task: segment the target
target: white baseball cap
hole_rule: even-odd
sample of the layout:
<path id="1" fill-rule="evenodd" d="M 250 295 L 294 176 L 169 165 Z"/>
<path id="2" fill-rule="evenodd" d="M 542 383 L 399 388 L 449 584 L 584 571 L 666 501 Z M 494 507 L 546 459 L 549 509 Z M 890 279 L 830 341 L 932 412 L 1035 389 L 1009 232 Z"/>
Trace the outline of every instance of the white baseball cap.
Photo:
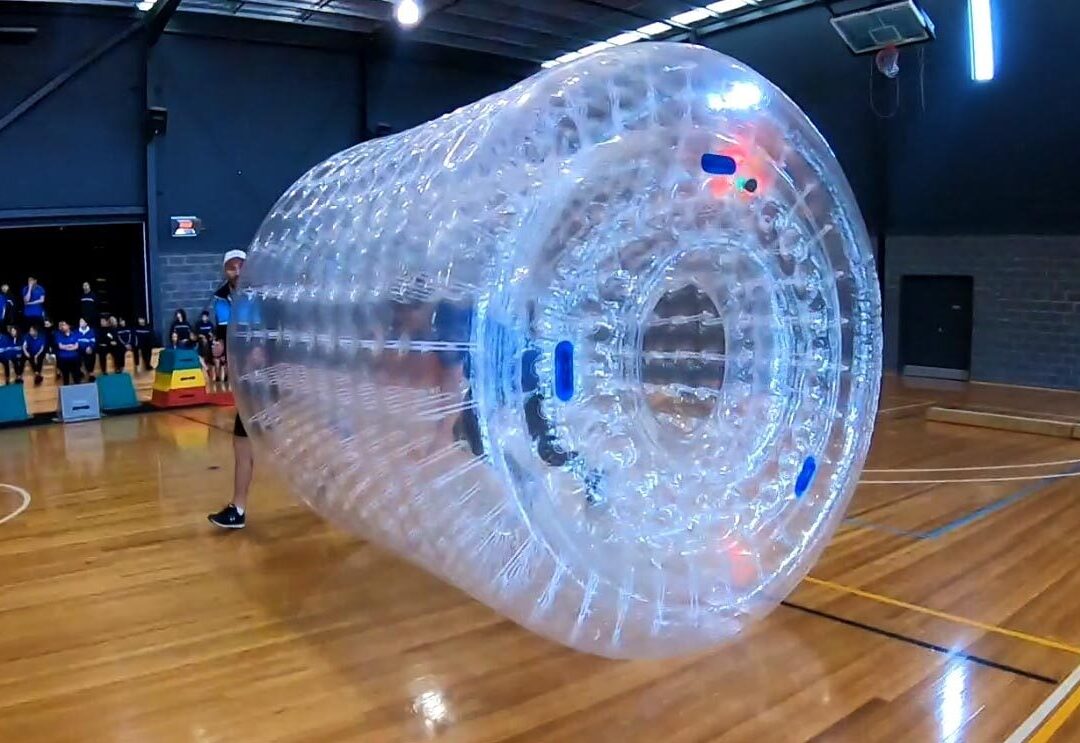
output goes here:
<path id="1" fill-rule="evenodd" d="M 246 252 L 238 249 L 234 249 L 226 252 L 223 259 L 223 265 L 234 259 L 238 259 L 246 261 Z"/>

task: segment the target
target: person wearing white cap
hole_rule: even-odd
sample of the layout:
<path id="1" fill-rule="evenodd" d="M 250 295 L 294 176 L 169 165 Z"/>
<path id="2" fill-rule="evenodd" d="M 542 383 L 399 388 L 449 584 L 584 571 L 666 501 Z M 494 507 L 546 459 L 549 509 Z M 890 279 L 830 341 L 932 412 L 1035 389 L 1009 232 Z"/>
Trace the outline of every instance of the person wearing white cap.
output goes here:
<path id="1" fill-rule="evenodd" d="M 254 459 L 250 441 L 242 420 L 237 413 L 234 423 L 234 493 L 232 501 L 222 510 L 208 516 L 210 522 L 219 527 L 229 529 L 240 529 L 246 525 L 246 504 L 254 469 Z M 224 255 L 223 266 L 227 281 L 215 292 L 214 309 L 216 328 L 215 333 L 217 341 L 224 345 L 231 310 L 232 292 L 236 289 L 247 254 L 241 250 L 230 250 Z"/>
<path id="2" fill-rule="evenodd" d="M 246 251 L 234 249 L 226 252 L 223 259 L 223 269 L 227 280 L 214 294 L 214 311 L 216 330 L 215 334 L 217 339 L 223 343 L 225 342 L 227 328 L 231 315 L 232 293 L 236 287 L 244 264 L 246 260 Z"/>

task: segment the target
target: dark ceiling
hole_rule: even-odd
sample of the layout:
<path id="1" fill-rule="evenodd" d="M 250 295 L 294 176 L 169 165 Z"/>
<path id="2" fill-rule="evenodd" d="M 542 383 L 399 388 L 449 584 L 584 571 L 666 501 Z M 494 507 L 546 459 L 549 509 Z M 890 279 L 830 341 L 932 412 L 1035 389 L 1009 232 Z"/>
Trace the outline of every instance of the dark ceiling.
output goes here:
<path id="1" fill-rule="evenodd" d="M 667 28 L 639 37 L 682 40 L 799 7 L 816 4 L 818 0 L 608 0 L 418 0 L 423 7 L 423 19 L 414 29 L 396 31 L 393 0 L 180 0 L 179 14 L 208 14 L 241 17 L 339 29 L 364 34 L 401 33 L 419 41 L 541 63 L 623 34 L 661 21 Z M 136 8 L 137 0 L 74 0 L 83 4 Z M 691 20 L 671 20 L 691 11 Z"/>

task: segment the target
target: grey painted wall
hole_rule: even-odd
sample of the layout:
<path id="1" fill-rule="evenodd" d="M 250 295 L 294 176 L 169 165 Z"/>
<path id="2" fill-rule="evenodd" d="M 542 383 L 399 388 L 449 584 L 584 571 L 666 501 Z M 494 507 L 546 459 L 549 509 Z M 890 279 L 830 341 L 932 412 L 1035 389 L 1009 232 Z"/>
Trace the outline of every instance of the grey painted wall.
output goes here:
<path id="1" fill-rule="evenodd" d="M 388 124 L 394 132 L 401 131 L 438 117 L 464 105 L 511 86 L 537 70 L 514 63 L 497 63 L 484 68 L 461 58 L 461 54 L 449 55 L 438 61 L 423 55 L 419 58 L 411 58 L 403 51 L 389 51 L 386 56 L 375 56 L 370 59 L 367 70 L 367 104 L 369 125 Z"/>
<path id="2" fill-rule="evenodd" d="M 222 284 L 222 253 L 215 251 L 211 252 L 190 250 L 162 253 L 157 264 L 157 280 L 161 310 L 157 315 L 156 327 L 164 335 L 171 324 L 172 316 L 176 309 L 185 309 L 193 325 L 200 311 L 209 308 L 212 293 Z"/>
<path id="3" fill-rule="evenodd" d="M 898 361 L 900 283 L 905 274 L 919 274 L 972 276 L 974 281 L 974 326 L 972 346 L 972 376 L 973 380 L 1059 388 L 1080 388 L 1080 236 L 906 236 L 887 239 L 885 311 L 885 368 L 896 369 Z"/>

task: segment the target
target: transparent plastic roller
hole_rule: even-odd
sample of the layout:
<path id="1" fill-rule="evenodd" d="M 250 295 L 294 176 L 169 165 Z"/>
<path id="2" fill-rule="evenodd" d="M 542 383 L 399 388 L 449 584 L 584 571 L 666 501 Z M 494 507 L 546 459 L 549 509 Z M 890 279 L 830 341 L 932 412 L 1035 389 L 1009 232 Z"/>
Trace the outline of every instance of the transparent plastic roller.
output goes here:
<path id="1" fill-rule="evenodd" d="M 305 174 L 276 204 L 253 241 L 230 331 L 229 357 L 239 408 L 263 461 L 275 463 L 304 502 L 330 520 L 428 570 L 535 632 L 583 651 L 614 657 L 666 656 L 694 651 L 734 638 L 783 599 L 806 574 L 842 518 L 871 440 L 880 380 L 880 297 L 867 232 L 848 183 L 824 139 L 790 99 L 751 69 L 715 51 L 691 45 L 640 43 L 597 53 L 550 70 L 432 122 L 340 152 Z"/>

